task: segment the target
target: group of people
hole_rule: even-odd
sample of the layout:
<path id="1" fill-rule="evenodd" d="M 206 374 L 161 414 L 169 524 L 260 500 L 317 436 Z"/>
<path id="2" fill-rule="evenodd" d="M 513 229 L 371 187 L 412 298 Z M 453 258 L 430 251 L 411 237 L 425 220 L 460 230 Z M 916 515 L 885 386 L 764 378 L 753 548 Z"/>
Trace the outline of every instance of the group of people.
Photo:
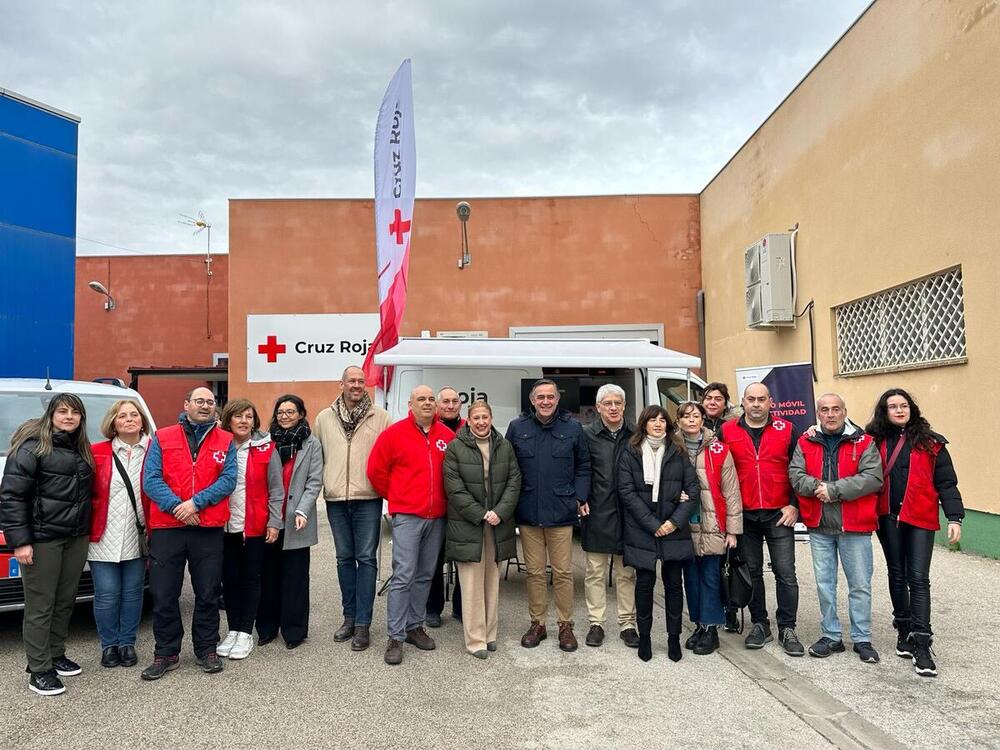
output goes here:
<path id="1" fill-rule="evenodd" d="M 908 392 L 893 388 L 881 396 L 865 429 L 849 421 L 843 398 L 826 393 L 817 400 L 818 424 L 804 434 L 771 413 L 772 397 L 762 382 L 747 386 L 736 418 L 724 383 L 709 383 L 701 401 L 682 402 L 674 415 L 660 405 L 647 406 L 631 424 L 623 388 L 609 383 L 596 391 L 596 418 L 585 427 L 560 408 L 558 386 L 544 377 L 530 387 L 530 410 L 498 433 L 488 401 L 470 402 L 463 420 L 457 391 L 418 386 L 410 395 L 408 416 L 397 422 L 370 400 L 362 368 L 350 367 L 343 373 L 340 395 L 309 424 L 304 401 L 291 393 L 277 398 L 266 433 L 254 403 L 237 397 L 219 412 L 211 389 L 197 388 L 187 395 L 178 423 L 150 433 L 148 419 L 137 401 L 122 398 L 103 418 L 104 443 L 88 443 L 84 404 L 72 393 L 55 394 L 42 417 L 25 423 L 14 435 L 0 490 L 0 524 L 24 573 L 24 639 L 31 691 L 50 696 L 66 690 L 60 678 L 81 673 L 64 648 L 83 563 L 89 561 L 94 583 L 94 612 L 105 668 L 134 666 L 146 571 L 153 605 L 154 659 L 140 676 L 153 681 L 178 667 L 183 631 L 179 601 L 186 565 L 196 598 L 190 634 L 197 665 L 210 674 L 279 637 L 292 650 L 308 639 L 310 548 L 318 543 L 317 498 L 322 494 L 334 539 L 344 619 L 333 638 L 359 652 L 370 647 L 384 501 L 387 505 L 392 543 L 392 570 L 388 584 L 386 664 L 401 664 L 406 644 L 426 651 L 436 647 L 425 626 L 440 627 L 444 605 L 446 560 L 457 567 L 452 614 L 462 622 L 465 648 L 480 660 L 498 649 L 499 564 L 518 555 L 518 536 L 527 578 L 529 624 L 520 645 L 535 649 L 547 638 L 550 579 L 560 650 L 574 652 L 573 530 L 579 525 L 586 564 L 587 646 L 600 647 L 606 638 L 607 577 L 614 577 L 618 637 L 644 661 L 652 659 L 653 594 L 659 565 L 664 586 L 668 657 L 679 661 L 685 592 L 693 631 L 683 646 L 701 656 L 719 649 L 719 629 L 738 631 L 737 613 L 724 607 L 721 569 L 734 548 L 748 562 L 753 588 L 746 648 L 758 649 L 774 639 L 766 605 L 763 548 L 766 542 L 776 585 L 778 643 L 789 656 L 805 655 L 795 630 L 798 602 L 793 528 L 800 519 L 808 529 L 821 616 L 821 636 L 807 651 L 820 658 L 845 650 L 837 606 L 838 558 L 847 578 L 851 645 L 864 663 L 880 660 L 871 638 L 872 531 L 876 532 L 886 557 L 898 655 L 910 658 L 918 675 L 934 676 L 928 576 L 940 506 L 948 520 L 948 539 L 959 541 L 964 510 L 945 439 L 932 431 Z M 227 633 L 220 634 L 220 597 L 226 611 Z"/>

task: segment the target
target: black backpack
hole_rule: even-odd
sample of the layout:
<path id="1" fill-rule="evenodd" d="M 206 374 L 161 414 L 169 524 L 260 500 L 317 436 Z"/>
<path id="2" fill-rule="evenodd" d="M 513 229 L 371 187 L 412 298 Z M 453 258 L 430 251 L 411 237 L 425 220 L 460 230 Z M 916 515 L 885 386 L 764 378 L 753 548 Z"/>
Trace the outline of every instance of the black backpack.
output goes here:
<path id="1" fill-rule="evenodd" d="M 753 587 L 748 562 L 734 549 L 728 549 L 722 568 L 721 591 L 724 607 L 731 609 L 741 609 L 749 605 L 753 595 Z"/>

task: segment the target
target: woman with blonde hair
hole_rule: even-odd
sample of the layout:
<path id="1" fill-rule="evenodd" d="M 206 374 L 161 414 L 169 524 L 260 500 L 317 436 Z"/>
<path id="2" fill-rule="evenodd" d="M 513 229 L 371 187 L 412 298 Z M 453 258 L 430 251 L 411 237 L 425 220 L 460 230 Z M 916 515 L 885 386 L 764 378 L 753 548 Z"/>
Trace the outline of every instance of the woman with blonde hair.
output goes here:
<path id="1" fill-rule="evenodd" d="M 135 399 L 121 399 L 113 404 L 102 420 L 101 433 L 107 440 L 92 446 L 95 468 L 91 499 L 90 543 L 87 557 L 94 585 L 94 616 L 102 648 L 101 667 L 134 666 L 137 662 L 135 643 L 142 611 L 144 579 L 148 554 L 147 529 L 149 500 L 141 490 L 143 468 L 150 437 L 150 422 L 141 405 Z"/>
<path id="2" fill-rule="evenodd" d="M 461 426 L 445 452 L 443 468 L 448 505 L 448 522 L 446 536 L 446 558 L 456 562 L 463 592 L 463 627 L 466 649 L 473 656 L 484 659 L 497 648 L 497 608 L 499 588 L 499 562 L 516 556 L 516 545 L 514 513 L 519 498 L 521 475 L 513 447 L 492 425 L 492 409 L 485 400 L 476 400 L 468 407 L 467 422 Z"/>
<path id="3" fill-rule="evenodd" d="M 26 422 L 13 434 L 0 488 L 0 525 L 20 567 L 24 588 L 23 640 L 28 662 L 29 689 L 41 695 L 54 695 L 66 692 L 60 677 L 81 674 L 81 667 L 65 655 L 65 645 L 80 578 L 87 558 L 91 511 L 91 488 L 94 461 L 86 430 L 86 412 L 82 400 L 73 393 L 57 393 L 49 402 L 42 417 Z"/>

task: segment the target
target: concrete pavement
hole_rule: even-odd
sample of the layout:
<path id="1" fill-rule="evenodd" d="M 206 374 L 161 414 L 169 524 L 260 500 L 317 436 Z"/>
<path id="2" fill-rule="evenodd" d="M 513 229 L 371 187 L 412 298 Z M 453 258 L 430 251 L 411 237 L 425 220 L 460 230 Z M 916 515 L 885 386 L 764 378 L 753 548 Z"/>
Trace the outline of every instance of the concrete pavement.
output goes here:
<path id="1" fill-rule="evenodd" d="M 560 652 L 553 636 L 534 651 L 521 648 L 518 641 L 527 624 L 524 576 L 513 572 L 501 586 L 500 650 L 482 662 L 464 653 L 460 624 L 447 617 L 443 628 L 430 631 L 438 643 L 437 651 L 424 653 L 406 645 L 402 667 L 383 665 L 385 599 L 376 601 L 373 648 L 358 655 L 332 639 L 340 611 L 331 538 L 322 512 L 321 542 L 313 555 L 311 637 L 301 648 L 288 652 L 279 641 L 260 648 L 243 662 L 229 662 L 221 675 L 206 675 L 197 670 L 186 639 L 181 668 L 155 683 L 143 683 L 138 675 L 153 651 L 150 619 L 145 615 L 137 646 L 142 657 L 139 668 L 102 670 L 92 619 L 84 606 L 74 618 L 68 654 L 83 664 L 84 674 L 67 680 L 65 695 L 45 699 L 27 691 L 18 615 L 0 616 L 0 749 L 35 742 L 67 749 L 99 746 L 199 748 L 244 747 L 459 747 L 534 748 L 567 747 L 933 747 L 1000 747 L 1000 720 L 995 687 L 1000 658 L 991 643 L 996 617 L 992 604 L 1000 594 L 1000 563 L 938 549 L 931 569 L 939 672 L 937 680 L 915 677 L 909 662 L 894 656 L 891 616 L 880 551 L 876 551 L 874 642 L 884 658 L 879 665 L 863 665 L 851 651 L 824 660 L 787 658 L 774 642 L 758 653 L 744 650 L 741 636 L 723 634 L 721 652 L 701 658 L 687 652 L 679 664 L 668 661 L 661 609 L 654 626 L 654 659 L 646 665 L 615 636 L 613 624 L 602 649 L 584 647 L 586 613 L 582 593 L 582 553 L 577 549 L 576 621 L 581 647 L 574 655 Z M 807 544 L 798 544 L 801 638 L 806 645 L 817 636 L 819 616 Z M 192 595 L 186 586 L 182 610 L 189 623 Z"/>

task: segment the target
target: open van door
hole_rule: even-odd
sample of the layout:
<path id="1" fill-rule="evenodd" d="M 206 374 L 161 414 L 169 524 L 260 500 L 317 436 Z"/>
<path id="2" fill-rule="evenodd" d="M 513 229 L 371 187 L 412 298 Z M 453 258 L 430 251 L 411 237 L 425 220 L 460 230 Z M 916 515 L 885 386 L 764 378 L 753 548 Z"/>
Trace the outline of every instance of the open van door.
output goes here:
<path id="1" fill-rule="evenodd" d="M 667 369 L 648 369 L 647 374 L 647 403 L 663 406 L 674 419 L 678 405 L 685 401 L 692 400 L 700 402 L 703 396 L 706 383 L 689 370 Z"/>

